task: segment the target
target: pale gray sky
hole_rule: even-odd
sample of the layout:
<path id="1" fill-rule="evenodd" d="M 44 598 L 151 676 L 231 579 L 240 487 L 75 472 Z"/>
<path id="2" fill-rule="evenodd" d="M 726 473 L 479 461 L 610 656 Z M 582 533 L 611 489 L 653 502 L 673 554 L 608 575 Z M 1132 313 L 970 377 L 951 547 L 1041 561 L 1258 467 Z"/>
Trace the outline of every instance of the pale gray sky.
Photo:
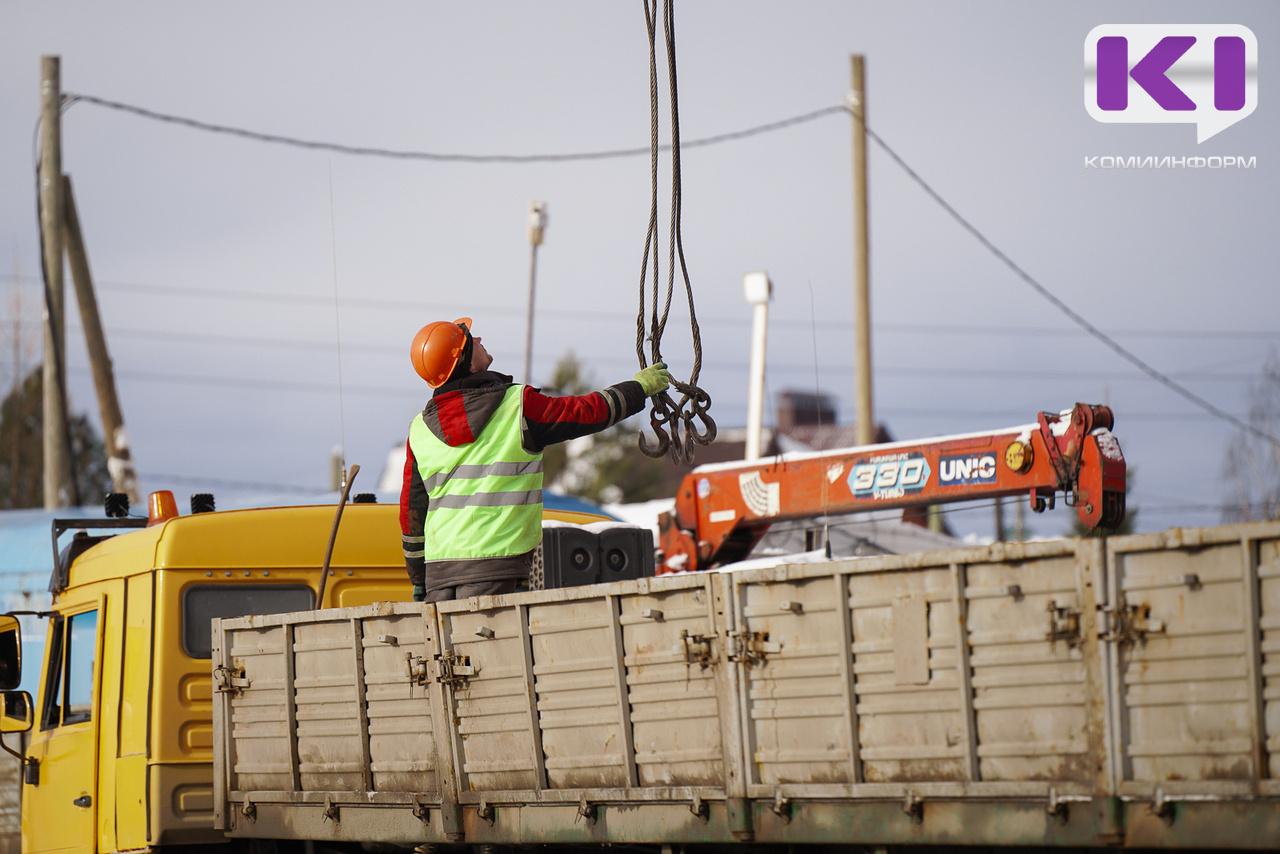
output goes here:
<path id="1" fill-rule="evenodd" d="M 546 200 L 551 219 L 539 258 L 534 381 L 572 349 L 604 385 L 633 374 L 637 290 L 650 195 L 647 157 L 550 164 L 466 164 L 377 159 L 287 147 L 208 133 L 79 102 L 63 114 L 64 169 L 72 177 L 143 489 L 228 492 L 227 481 L 323 488 L 329 451 L 345 437 L 346 457 L 374 476 L 426 396 L 405 355 L 410 337 L 426 321 L 470 314 L 501 369 L 521 373 L 529 257 L 524 224 L 530 200 Z M 1269 50 L 1280 41 L 1280 7 L 1259 2 L 1104 3 L 676 3 L 682 137 L 689 141 L 839 105 L 848 89 L 850 53 L 867 55 L 869 125 L 966 218 L 1057 297 L 1138 356 L 1224 410 L 1245 417 L 1251 381 L 1280 342 L 1276 200 L 1280 195 Z M 427 2 L 311 3 L 10 2 L 0 5 L 0 282 L 9 337 L 12 291 L 23 294 L 27 341 L 38 341 L 39 264 L 32 161 L 42 54 L 61 55 L 63 90 L 262 133 L 385 149 L 476 154 L 554 154 L 645 147 L 649 136 L 647 45 L 641 2 L 454 3 Z M 1141 530 L 1218 522 L 1224 449 L 1236 430 L 1160 386 L 1081 331 L 958 226 L 877 146 L 869 149 L 876 416 L 901 440 L 1023 424 L 1079 401 L 1110 403 L 1135 483 Z M 724 428 L 745 424 L 750 311 L 741 298 L 742 273 L 766 268 L 774 281 L 767 392 L 819 389 L 837 398 L 842 421 L 853 421 L 851 120 L 837 114 L 775 132 L 684 152 L 683 241 L 697 301 L 713 415 Z M 1200 145 L 1192 125 L 1100 124 L 1083 103 L 1085 36 L 1103 23 L 1236 23 L 1250 28 L 1259 42 L 1259 108 L 1250 116 Z M 1091 156 L 1256 156 L 1254 169 L 1087 170 Z M 82 338 L 73 311 L 69 355 L 72 407 L 97 415 Z M 690 370 L 687 319 L 675 314 L 663 349 L 678 375 Z M 954 516 L 962 530 L 990 534 L 990 511 Z M 339 403 L 335 319 L 335 255 L 343 394 Z M 1068 523 L 1061 510 L 1038 527 L 1059 534 Z M 659 209 L 670 204 L 664 168 Z"/>

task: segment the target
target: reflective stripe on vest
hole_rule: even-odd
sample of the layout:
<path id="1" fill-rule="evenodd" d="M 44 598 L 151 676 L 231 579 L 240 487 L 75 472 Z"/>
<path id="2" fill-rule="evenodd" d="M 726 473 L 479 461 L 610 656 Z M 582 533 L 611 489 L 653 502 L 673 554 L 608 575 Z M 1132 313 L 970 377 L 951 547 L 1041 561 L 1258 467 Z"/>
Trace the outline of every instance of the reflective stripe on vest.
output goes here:
<path id="1" fill-rule="evenodd" d="M 427 561 L 511 556 L 522 554 L 536 547 L 541 539 L 542 499 L 542 454 L 530 454 L 521 447 L 522 385 L 508 387 L 501 402 L 475 442 L 452 448 L 433 434 L 419 413 L 410 427 L 409 441 L 429 498 L 424 534 L 424 557 Z"/>

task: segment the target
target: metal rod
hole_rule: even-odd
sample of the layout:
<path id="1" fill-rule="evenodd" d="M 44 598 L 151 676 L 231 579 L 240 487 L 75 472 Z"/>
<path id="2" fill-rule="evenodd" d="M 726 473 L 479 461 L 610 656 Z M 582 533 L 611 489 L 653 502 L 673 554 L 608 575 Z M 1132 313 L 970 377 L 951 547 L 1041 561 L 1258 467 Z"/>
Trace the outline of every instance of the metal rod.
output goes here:
<path id="1" fill-rule="evenodd" d="M 334 548 L 341 518 L 353 482 L 360 468 L 358 464 L 353 464 L 348 478 L 343 486 L 343 490 L 337 508 L 333 526 L 325 554 L 315 607 L 317 611 L 322 608 L 331 558 Z"/>

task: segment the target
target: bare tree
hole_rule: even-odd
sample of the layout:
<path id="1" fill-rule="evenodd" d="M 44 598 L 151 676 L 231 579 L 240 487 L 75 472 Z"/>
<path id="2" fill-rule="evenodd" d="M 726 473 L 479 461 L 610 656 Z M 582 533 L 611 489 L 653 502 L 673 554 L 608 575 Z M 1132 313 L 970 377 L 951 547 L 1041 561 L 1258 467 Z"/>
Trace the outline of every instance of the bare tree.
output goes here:
<path id="1" fill-rule="evenodd" d="M 1229 492 L 1223 516 L 1226 522 L 1280 519 L 1280 430 L 1280 359 L 1273 350 L 1264 364 L 1261 379 L 1252 390 L 1248 424 L 1270 438 L 1271 442 L 1254 433 L 1240 432 L 1227 448 L 1224 476 Z"/>
<path id="2" fill-rule="evenodd" d="M 10 393 L 17 392 L 26 373 L 26 366 L 33 361 L 37 353 L 38 336 L 24 335 L 24 328 L 27 322 L 19 271 L 16 262 L 14 270 L 8 305 L 10 316 L 0 321 L 0 385 L 7 386 Z"/>

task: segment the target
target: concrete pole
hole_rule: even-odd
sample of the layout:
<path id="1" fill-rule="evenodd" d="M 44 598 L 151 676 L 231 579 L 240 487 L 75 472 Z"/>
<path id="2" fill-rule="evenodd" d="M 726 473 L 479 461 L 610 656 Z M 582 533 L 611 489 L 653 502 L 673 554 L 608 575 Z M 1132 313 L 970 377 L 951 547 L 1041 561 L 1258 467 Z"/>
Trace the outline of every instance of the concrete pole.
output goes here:
<path id="1" fill-rule="evenodd" d="M 869 252 L 865 123 L 866 111 L 865 78 L 865 61 L 863 55 L 851 55 L 851 89 L 849 97 L 853 118 L 853 172 L 855 305 L 855 349 L 856 441 L 858 445 L 869 445 L 875 442 L 875 422 L 873 406 L 869 285 Z"/>
<path id="2" fill-rule="evenodd" d="M 536 263 L 538 247 L 542 244 L 547 223 L 547 206 L 545 202 L 534 201 L 530 203 L 528 240 L 531 246 L 531 255 L 524 369 L 524 381 L 527 386 L 531 382 L 532 342 L 536 275 Z"/>
<path id="3" fill-rule="evenodd" d="M 41 138 L 39 186 L 45 274 L 45 309 L 43 387 L 43 488 L 45 510 L 71 505 L 70 454 L 64 393 L 65 367 L 65 292 L 63 272 L 63 235 L 62 170 L 60 144 L 60 59 L 55 56 L 43 56 L 41 64 Z"/>
<path id="4" fill-rule="evenodd" d="M 765 363 L 767 336 L 768 303 L 771 297 L 771 283 L 766 272 L 752 272 L 744 275 L 743 284 L 745 301 L 753 307 L 753 323 L 749 373 L 747 427 L 744 460 L 755 460 L 761 456 Z"/>
<path id="5" fill-rule="evenodd" d="M 107 464 L 114 491 L 126 494 L 133 506 L 141 505 L 142 499 L 116 390 L 112 365 L 107 347 L 69 176 L 64 176 L 63 186 L 66 250 L 85 335 L 87 348 L 98 400 L 107 455 Z"/>

